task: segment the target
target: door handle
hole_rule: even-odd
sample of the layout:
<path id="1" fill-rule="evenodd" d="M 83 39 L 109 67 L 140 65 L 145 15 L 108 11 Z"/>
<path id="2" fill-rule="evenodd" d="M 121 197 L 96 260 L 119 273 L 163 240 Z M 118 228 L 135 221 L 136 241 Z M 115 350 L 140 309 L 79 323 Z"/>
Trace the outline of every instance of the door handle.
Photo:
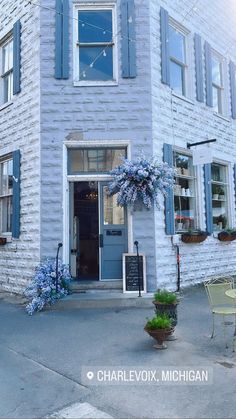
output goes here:
<path id="1" fill-rule="evenodd" d="M 99 247 L 102 248 L 103 246 L 103 234 L 99 234 Z"/>

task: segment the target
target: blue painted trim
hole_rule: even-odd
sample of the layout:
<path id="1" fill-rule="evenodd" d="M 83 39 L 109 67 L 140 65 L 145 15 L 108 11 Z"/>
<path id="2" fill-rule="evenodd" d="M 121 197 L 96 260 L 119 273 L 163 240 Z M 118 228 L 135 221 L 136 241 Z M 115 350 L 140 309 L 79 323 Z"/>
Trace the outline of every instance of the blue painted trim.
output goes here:
<path id="1" fill-rule="evenodd" d="M 63 0 L 62 5 L 63 14 L 62 25 L 62 78 L 64 79 L 68 79 L 69 77 L 69 1 L 67 0 Z"/>
<path id="2" fill-rule="evenodd" d="M 14 95 L 18 93 L 20 93 L 21 89 L 21 25 L 20 20 L 19 20 L 14 23 L 13 28 L 13 93 Z"/>
<path id="3" fill-rule="evenodd" d="M 13 204 L 12 225 L 12 237 L 15 238 L 19 238 L 20 234 L 20 150 L 17 150 L 13 152 Z"/>
<path id="4" fill-rule="evenodd" d="M 173 190 L 171 187 L 168 192 L 168 194 L 165 198 L 165 226 L 166 234 L 168 235 L 172 235 L 175 233 L 174 218 L 174 197 Z M 168 163 L 170 167 L 173 167 L 173 150 L 172 145 L 165 143 L 164 142 L 163 149 L 163 158 L 164 162 Z"/>
<path id="5" fill-rule="evenodd" d="M 197 34 L 195 34 L 194 37 L 195 57 L 195 61 L 196 81 L 196 97 L 199 102 L 203 102 L 204 100 L 203 78 L 203 72 L 202 53 L 202 48 L 201 37 Z"/>
<path id="6" fill-rule="evenodd" d="M 132 78 L 136 77 L 137 73 L 136 68 L 136 53 L 135 30 L 135 9 L 134 0 L 121 0 L 121 23 L 122 45 L 122 78 Z"/>
<path id="7" fill-rule="evenodd" d="M 136 77 L 137 73 L 136 64 L 136 52 L 135 31 L 135 9 L 134 0 L 128 0 L 128 34 L 129 38 L 128 42 L 129 56 L 129 77 L 132 78 Z"/>
<path id="8" fill-rule="evenodd" d="M 56 13 L 55 17 L 56 21 L 55 34 L 55 78 L 57 79 L 61 79 L 62 77 L 62 14 L 63 10 L 62 5 L 62 0 L 56 0 Z"/>
<path id="9" fill-rule="evenodd" d="M 234 184 L 235 198 L 235 202 L 236 200 L 236 164 L 234 164 L 234 170 L 233 175 L 234 173 Z"/>
<path id="10" fill-rule="evenodd" d="M 205 195 L 205 201 L 206 221 L 206 229 L 209 234 L 212 234 L 213 230 L 213 222 L 212 203 L 212 192 L 211 173 L 211 164 L 209 163 L 204 165 L 204 175 Z"/>
<path id="11" fill-rule="evenodd" d="M 236 86 L 235 71 L 236 73 L 235 65 L 231 60 L 229 64 L 230 79 L 230 83 L 231 101 L 231 114 L 233 119 L 236 119 Z"/>
<path id="12" fill-rule="evenodd" d="M 161 7 L 160 10 L 160 19 L 161 41 L 161 77 L 162 83 L 169 85 L 170 85 L 170 64 L 169 43 L 169 17 L 168 13 L 165 9 Z"/>
<path id="13" fill-rule="evenodd" d="M 210 44 L 207 42 L 205 42 L 205 60 L 206 80 L 206 104 L 211 107 L 213 107 L 213 98 L 212 79 L 212 53 Z"/>
<path id="14" fill-rule="evenodd" d="M 121 24 L 122 44 L 122 77 L 124 78 L 128 78 L 129 76 L 129 45 L 128 38 L 129 34 L 128 27 L 128 4 L 127 0 L 122 0 L 121 3 Z"/>

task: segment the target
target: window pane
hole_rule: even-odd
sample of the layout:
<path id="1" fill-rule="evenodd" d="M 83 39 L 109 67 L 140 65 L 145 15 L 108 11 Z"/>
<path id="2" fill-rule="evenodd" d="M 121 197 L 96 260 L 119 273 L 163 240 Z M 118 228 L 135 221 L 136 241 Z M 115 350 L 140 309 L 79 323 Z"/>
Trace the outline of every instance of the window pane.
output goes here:
<path id="1" fill-rule="evenodd" d="M 9 197 L 0 199 L 0 212 L 1 228 L 1 232 L 3 233 L 7 232 L 11 232 L 12 228 L 12 198 L 11 196 Z"/>
<path id="2" fill-rule="evenodd" d="M 117 201 L 117 199 L 116 195 L 110 196 L 108 194 L 108 187 L 103 187 L 103 191 L 104 209 L 104 225 L 117 225 L 124 224 L 124 208 L 122 207 L 117 206 L 116 199 Z"/>
<path id="3" fill-rule="evenodd" d="M 184 69 L 179 65 L 172 61 L 170 61 L 170 87 L 172 88 L 178 93 L 182 95 L 186 94 L 185 93 L 184 90 L 184 81 L 183 83 L 184 77 Z"/>
<path id="4" fill-rule="evenodd" d="M 196 220 L 195 207 L 196 203 L 195 190 L 195 183 L 193 167 L 192 161 L 192 157 L 188 156 L 175 152 L 174 155 L 174 165 L 177 173 L 175 181 L 174 190 L 174 197 L 175 219 L 175 231 L 184 231 L 196 228 Z"/>
<path id="5" fill-rule="evenodd" d="M 225 183 L 226 183 L 226 167 L 222 165 L 214 163 L 212 163 L 211 168 L 212 181 L 220 182 Z"/>
<path id="6" fill-rule="evenodd" d="M 175 58 L 184 63 L 186 62 L 185 55 L 185 36 L 179 32 L 171 26 L 169 28 L 169 40 L 170 56 Z"/>
<path id="7" fill-rule="evenodd" d="M 106 43 L 108 42 L 112 42 L 112 10 L 107 11 L 103 11 L 78 11 L 79 21 L 79 43 L 85 43 L 102 42 Z"/>
<path id="8" fill-rule="evenodd" d="M 215 163 L 211 165 L 212 183 L 212 200 L 213 222 L 213 230 L 221 230 L 228 227 L 228 215 L 227 196 L 226 173 L 226 167 L 222 165 Z"/>
<path id="9" fill-rule="evenodd" d="M 105 49 L 102 47 L 80 47 L 79 50 L 80 74 L 80 79 L 83 80 L 104 80 L 104 81 L 113 79 L 113 51 L 112 47 L 105 47 Z"/>
<path id="10" fill-rule="evenodd" d="M 213 83 L 218 84 L 216 85 L 220 86 L 222 85 L 221 74 L 221 63 L 217 58 L 213 57 L 212 60 L 212 79 Z"/>
<path id="11" fill-rule="evenodd" d="M 74 174 L 82 172 L 107 172 L 111 170 L 115 167 L 121 164 L 122 158 L 126 156 L 126 149 L 96 149 L 68 149 L 68 174 Z"/>
<path id="12" fill-rule="evenodd" d="M 5 45 L 4 45 L 2 50 L 3 56 L 3 73 L 4 73 L 12 69 L 13 67 L 13 41 L 11 40 Z"/>
<path id="13" fill-rule="evenodd" d="M 6 76 L 4 76 L 3 81 L 3 95 L 4 103 L 8 102 L 12 98 L 13 94 L 13 71 Z"/>

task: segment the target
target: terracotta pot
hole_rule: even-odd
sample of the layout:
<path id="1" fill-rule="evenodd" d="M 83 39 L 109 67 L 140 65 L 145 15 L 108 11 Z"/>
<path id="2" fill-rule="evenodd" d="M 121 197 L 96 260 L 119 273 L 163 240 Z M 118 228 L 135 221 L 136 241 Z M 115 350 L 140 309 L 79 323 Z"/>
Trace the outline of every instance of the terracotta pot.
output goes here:
<path id="1" fill-rule="evenodd" d="M 177 307 L 178 303 L 172 304 L 167 304 L 159 302 L 154 300 L 153 303 L 155 306 L 155 311 L 157 315 L 161 315 L 166 314 L 172 321 L 172 326 L 176 326 L 177 324 Z"/>
<path id="2" fill-rule="evenodd" d="M 6 237 L 0 237 L 0 245 L 4 245 L 8 242 L 7 241 Z"/>
<path id="3" fill-rule="evenodd" d="M 172 334 L 174 330 L 174 328 L 166 329 L 150 329 L 146 327 L 143 329 L 153 338 L 157 341 L 157 345 L 155 345 L 153 346 L 157 349 L 166 349 L 167 347 L 164 343 L 164 342 L 168 336 Z"/>
<path id="4" fill-rule="evenodd" d="M 232 234 L 232 233 L 225 231 L 221 231 L 223 232 L 218 233 L 218 239 L 221 241 L 231 241 L 236 240 L 236 234 Z"/>
<path id="5" fill-rule="evenodd" d="M 181 240 L 185 243 L 200 243 L 206 240 L 207 236 L 207 233 L 195 234 L 187 233 L 183 233 L 181 236 Z"/>

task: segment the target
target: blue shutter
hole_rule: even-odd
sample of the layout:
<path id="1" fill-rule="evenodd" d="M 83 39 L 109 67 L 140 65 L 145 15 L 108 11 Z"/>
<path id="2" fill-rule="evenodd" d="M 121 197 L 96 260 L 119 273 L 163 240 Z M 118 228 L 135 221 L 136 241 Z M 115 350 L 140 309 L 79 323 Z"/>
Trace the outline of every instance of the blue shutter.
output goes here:
<path id="1" fill-rule="evenodd" d="M 235 197 L 235 201 L 236 199 L 236 164 L 234 164 L 234 184 L 235 196 L 234 194 Z"/>
<path id="2" fill-rule="evenodd" d="M 165 9 L 161 7 L 160 10 L 160 17 L 161 39 L 161 72 L 162 82 L 165 84 L 170 85 L 170 70 L 169 49 L 169 17 L 168 13 Z"/>
<path id="3" fill-rule="evenodd" d="M 213 231 L 213 224 L 212 205 L 212 194 L 211 175 L 211 165 L 210 163 L 204 165 L 204 174 L 205 194 L 205 198 L 206 228 L 207 231 L 210 235 Z"/>
<path id="4" fill-rule="evenodd" d="M 195 62 L 196 82 L 196 97 L 199 102 L 203 102 L 204 100 L 203 81 L 203 74 L 202 55 L 202 50 L 201 37 L 197 34 L 195 34 L 194 37 L 195 57 Z"/>
<path id="5" fill-rule="evenodd" d="M 68 0 L 56 0 L 56 18 L 55 41 L 55 78 L 60 79 L 67 79 L 69 76 L 69 5 Z"/>
<path id="6" fill-rule="evenodd" d="M 135 13 L 134 0 L 121 0 L 121 22 L 122 44 L 122 78 L 132 78 L 136 77 L 136 54 L 135 31 Z"/>
<path id="7" fill-rule="evenodd" d="M 13 28 L 13 93 L 14 95 L 20 92 L 21 90 L 21 25 L 20 20 L 19 20 L 14 23 Z"/>
<path id="8" fill-rule="evenodd" d="M 12 237 L 15 238 L 19 238 L 20 232 L 20 150 L 17 150 L 13 152 L 13 204 L 12 225 Z"/>
<path id="9" fill-rule="evenodd" d="M 206 81 L 206 104 L 211 107 L 213 107 L 213 98 L 212 79 L 212 56 L 211 47 L 209 43 L 205 42 L 205 61 Z"/>
<path id="10" fill-rule="evenodd" d="M 172 235 L 175 233 L 174 224 L 174 201 L 173 190 L 171 187 L 168 192 L 168 194 L 165 198 L 165 226 L 166 234 L 168 235 Z M 172 145 L 165 143 L 163 146 L 163 158 L 164 162 L 168 163 L 170 167 L 173 167 L 173 152 Z"/>
<path id="11" fill-rule="evenodd" d="M 230 82 L 231 100 L 231 108 L 232 118 L 235 119 L 236 119 L 236 86 L 235 69 L 235 65 L 231 60 L 229 65 L 230 77 Z"/>

